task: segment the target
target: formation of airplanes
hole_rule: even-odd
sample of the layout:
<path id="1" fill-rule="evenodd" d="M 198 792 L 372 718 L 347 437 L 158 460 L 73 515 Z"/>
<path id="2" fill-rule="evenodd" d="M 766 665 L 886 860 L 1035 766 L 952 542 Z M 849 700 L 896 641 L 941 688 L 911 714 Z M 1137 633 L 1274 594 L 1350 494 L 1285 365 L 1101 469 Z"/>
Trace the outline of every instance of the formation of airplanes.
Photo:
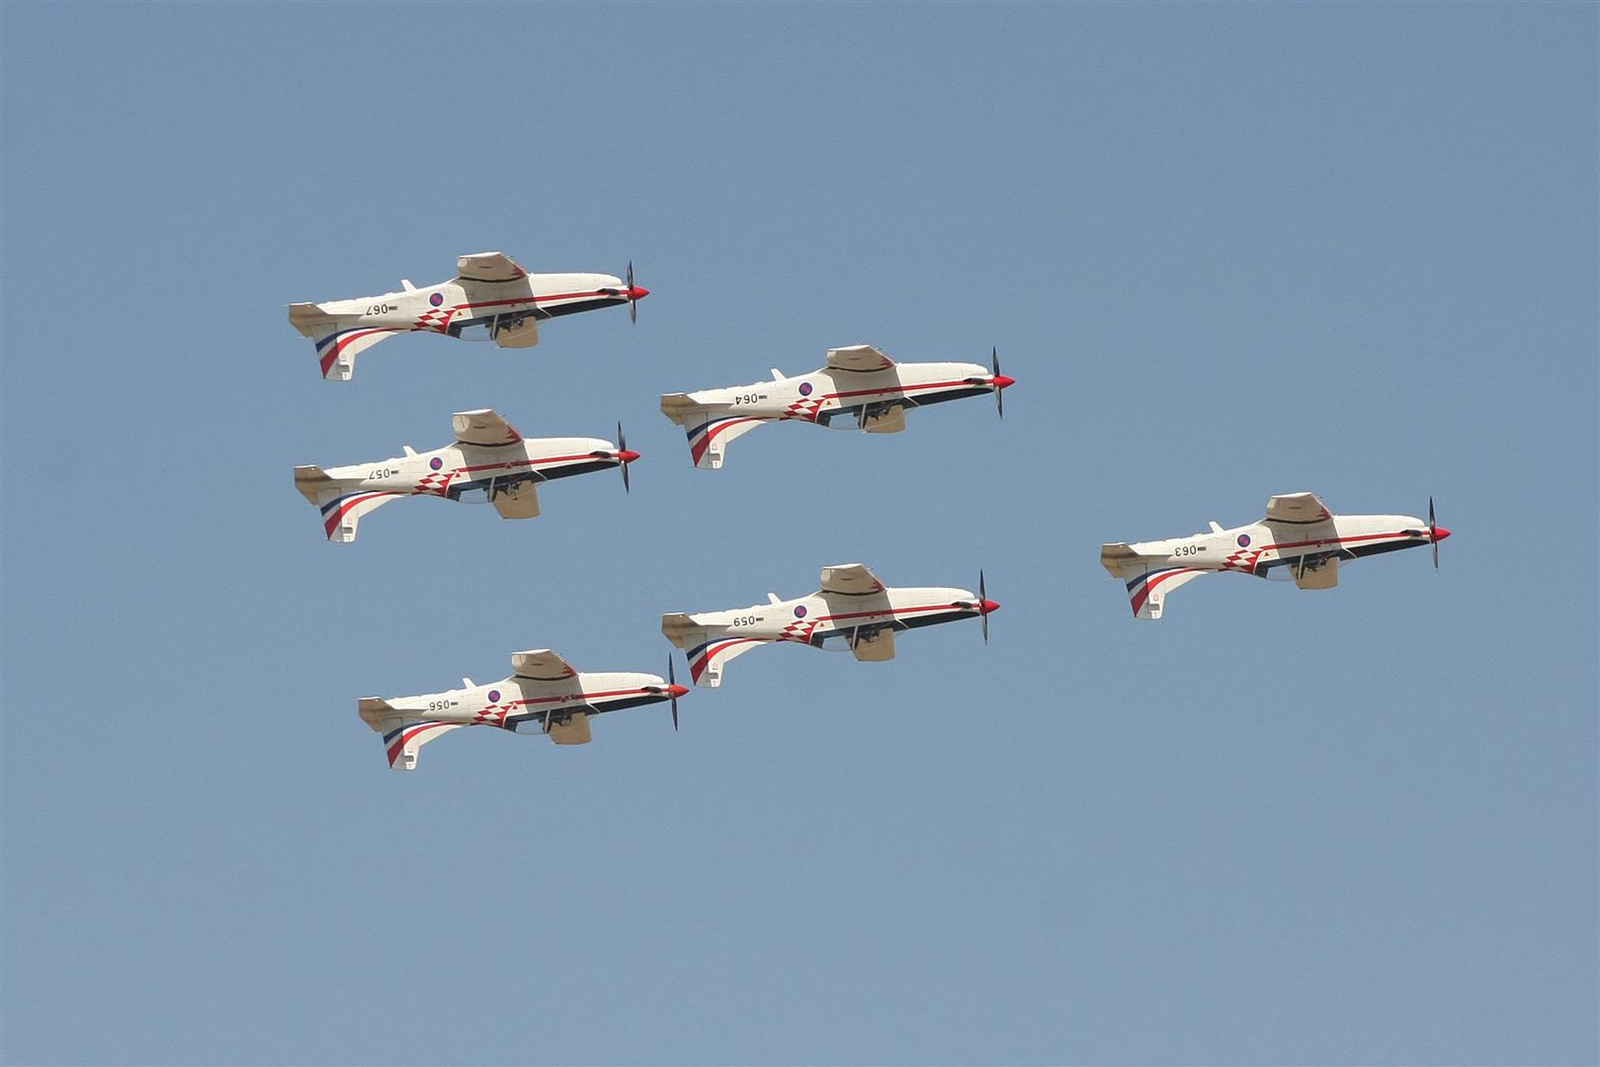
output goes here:
<path id="1" fill-rule="evenodd" d="M 357 354 L 397 332 L 434 332 L 462 339 L 470 330 L 506 349 L 535 346 L 543 320 L 623 304 L 636 321 L 637 302 L 650 292 L 635 284 L 631 262 L 624 279 L 602 274 L 531 274 L 504 253 L 492 252 L 459 257 L 456 277 L 440 284 L 353 300 L 288 305 L 290 324 L 315 343 L 324 378 L 349 381 Z M 904 431 L 908 411 L 991 393 L 1003 418 L 1005 390 L 1013 385 L 992 348 L 990 365 L 961 362 L 896 362 L 875 346 L 859 344 L 829 349 L 824 367 L 792 377 L 774 369 L 770 381 L 661 396 L 661 411 L 685 431 L 695 468 L 720 469 L 730 442 L 764 423 L 795 421 L 882 434 Z M 413 495 L 488 501 L 504 519 L 539 516 L 539 484 L 617 467 L 627 490 L 630 464 L 641 456 L 628 449 L 619 423 L 616 443 L 598 438 L 525 438 L 491 408 L 454 413 L 454 442 L 434 451 L 339 467 L 296 466 L 295 487 L 319 509 L 328 541 L 353 542 L 362 516 L 390 501 Z M 1402 549 L 1431 545 L 1435 569 L 1447 530 L 1437 524 L 1431 498 L 1427 520 L 1405 515 L 1334 515 L 1314 493 L 1272 496 L 1265 517 L 1250 525 L 1155 541 L 1106 543 L 1101 550 L 1101 565 L 1125 584 L 1135 618 L 1161 619 L 1165 595 L 1203 574 L 1227 572 L 1292 579 L 1301 589 L 1333 589 L 1342 563 Z M 733 609 L 662 615 L 661 633 L 686 656 L 694 686 L 718 688 L 728 661 L 760 645 L 782 643 L 847 649 L 861 662 L 893 660 L 897 633 L 977 617 L 987 643 L 990 615 L 1001 607 L 989 597 L 981 570 L 977 593 L 956 587 L 889 587 L 860 562 L 824 567 L 815 593 Z M 399 770 L 415 769 L 419 747 L 448 731 L 475 724 L 548 735 L 556 745 L 589 743 L 592 716 L 666 702 L 678 727 L 678 699 L 686 694 L 669 655 L 667 675 L 579 672 L 549 648 L 513 653 L 513 674 L 497 682 L 415 696 L 359 699 L 358 714 L 382 739 L 389 764 Z"/>

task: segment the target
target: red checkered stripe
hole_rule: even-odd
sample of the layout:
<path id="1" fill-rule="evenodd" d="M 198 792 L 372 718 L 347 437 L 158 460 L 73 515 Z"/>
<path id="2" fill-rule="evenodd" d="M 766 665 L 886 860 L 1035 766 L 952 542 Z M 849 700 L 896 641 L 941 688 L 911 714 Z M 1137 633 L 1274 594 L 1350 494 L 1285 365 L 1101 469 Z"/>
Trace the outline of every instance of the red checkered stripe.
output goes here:
<path id="1" fill-rule="evenodd" d="M 460 471 L 460 468 L 435 472 L 431 471 L 420 479 L 412 495 L 437 495 L 443 497 L 448 495 L 448 489 L 451 482 Z"/>
<path id="2" fill-rule="evenodd" d="M 809 644 L 811 638 L 819 623 L 814 619 L 797 619 L 784 626 L 777 640 Z"/>
<path id="3" fill-rule="evenodd" d="M 1221 565 L 1221 570 L 1230 570 L 1253 574 L 1258 562 L 1266 553 L 1266 549 L 1239 549 L 1229 554 L 1223 561 Z"/>
<path id="4" fill-rule="evenodd" d="M 820 397 L 800 398 L 789 404 L 784 412 L 779 416 L 780 420 L 800 420 L 816 423 L 825 398 Z"/>
<path id="5" fill-rule="evenodd" d="M 429 332 L 446 333 L 451 320 L 463 306 L 459 305 L 451 308 L 431 308 L 420 315 L 415 323 L 411 328 L 413 332 Z"/>

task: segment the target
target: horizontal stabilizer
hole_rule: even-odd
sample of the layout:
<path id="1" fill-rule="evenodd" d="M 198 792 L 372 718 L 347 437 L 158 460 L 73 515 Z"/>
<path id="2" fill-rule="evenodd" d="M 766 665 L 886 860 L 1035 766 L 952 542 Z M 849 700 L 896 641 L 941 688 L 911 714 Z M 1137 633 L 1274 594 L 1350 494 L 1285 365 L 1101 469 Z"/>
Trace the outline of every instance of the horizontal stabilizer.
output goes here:
<path id="1" fill-rule="evenodd" d="M 402 712 L 395 708 L 384 699 L 368 697 L 358 699 L 358 711 L 361 718 L 375 731 L 383 732 L 382 722 L 386 719 L 397 718 L 401 716 Z"/>
<path id="2" fill-rule="evenodd" d="M 683 425 L 686 419 L 691 417 L 697 412 L 705 410 L 705 406 L 695 401 L 687 393 L 675 393 L 661 396 L 660 403 L 661 409 L 673 422 Z"/>
<path id="3" fill-rule="evenodd" d="M 1100 561 L 1112 576 L 1120 578 L 1124 576 L 1124 566 L 1128 563 L 1139 559 L 1139 554 L 1126 543 L 1109 543 L 1102 546 Z"/>
<path id="4" fill-rule="evenodd" d="M 302 335 L 315 340 L 327 332 L 329 326 L 336 320 L 317 303 L 303 302 L 289 304 L 289 321 Z"/>
<path id="5" fill-rule="evenodd" d="M 334 487 L 337 483 L 316 465 L 294 467 L 295 486 L 309 502 L 320 506 L 319 494 Z"/>
<path id="6" fill-rule="evenodd" d="M 685 648 L 684 640 L 688 635 L 703 631 L 703 627 L 696 623 L 692 617 L 686 614 L 677 613 L 662 615 L 662 630 L 664 635 L 675 645 L 680 648 Z"/>

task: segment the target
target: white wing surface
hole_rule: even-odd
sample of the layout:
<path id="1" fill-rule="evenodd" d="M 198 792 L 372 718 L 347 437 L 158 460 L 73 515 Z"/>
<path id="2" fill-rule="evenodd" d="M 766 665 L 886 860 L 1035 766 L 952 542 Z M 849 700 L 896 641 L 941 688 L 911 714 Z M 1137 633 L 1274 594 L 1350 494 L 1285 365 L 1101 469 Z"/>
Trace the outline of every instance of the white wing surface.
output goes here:
<path id="1" fill-rule="evenodd" d="M 522 441 L 522 435 L 491 408 L 471 411 L 454 413 L 452 417 L 455 436 L 461 444 L 488 447 L 504 445 Z"/>
<path id="2" fill-rule="evenodd" d="M 1334 517 L 1323 502 L 1314 494 L 1309 492 L 1274 496 L 1269 499 L 1265 519 L 1270 522 L 1306 524 L 1329 521 Z"/>
<path id="3" fill-rule="evenodd" d="M 821 575 L 821 588 L 823 592 L 850 595 L 858 595 L 881 592 L 887 587 L 863 564 L 854 564 L 836 565 L 823 568 Z"/>
<path id="4" fill-rule="evenodd" d="M 857 345 L 828 350 L 827 365 L 832 369 L 863 372 L 883 370 L 894 366 L 894 362 L 881 351 L 869 345 Z"/>
<path id="5" fill-rule="evenodd" d="M 525 278 L 528 272 L 508 256 L 499 251 L 466 255 L 458 257 L 458 276 L 461 281 L 484 282 L 505 282 Z"/>
<path id="6" fill-rule="evenodd" d="M 515 675 L 536 680 L 551 681 L 563 680 L 574 677 L 577 673 L 568 662 L 556 653 L 548 649 L 515 652 L 511 655 L 511 661 Z"/>

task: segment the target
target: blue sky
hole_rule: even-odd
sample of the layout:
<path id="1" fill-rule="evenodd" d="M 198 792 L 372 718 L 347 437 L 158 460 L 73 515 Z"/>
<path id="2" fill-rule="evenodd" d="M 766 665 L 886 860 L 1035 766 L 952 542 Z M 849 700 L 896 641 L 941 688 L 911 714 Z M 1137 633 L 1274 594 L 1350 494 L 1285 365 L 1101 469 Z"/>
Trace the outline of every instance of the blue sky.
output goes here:
<path id="1" fill-rule="evenodd" d="M 2 1054 L 8 1062 L 1593 1063 L 1597 988 L 1597 496 L 1596 13 L 1586 5 L 1004 6 L 9 5 L 3 8 L 4 485 Z M 428 746 L 414 775 L 390 772 L 354 701 L 504 676 L 511 650 L 553 646 L 583 669 L 664 670 L 659 616 L 809 592 L 822 565 L 860 559 L 893 584 L 971 584 L 982 566 L 1001 609 L 986 649 L 973 622 L 914 633 L 887 665 L 786 647 L 753 652 L 685 701 L 678 735 L 663 708 L 607 716 L 586 748 L 467 730 Z M 641 453 L 629 497 L 607 476 L 551 486 L 535 522 L 421 500 L 371 515 L 354 546 L 327 545 L 290 472 L 444 444 L 452 410 L 490 405 L 529 435 L 608 435 L 618 418 Z M 492 248 L 539 270 L 639 271 L 640 323 L 612 311 L 553 323 L 529 352 L 403 336 L 365 354 L 352 384 L 326 384 L 283 307 L 448 278 L 458 254 Z M 994 344 L 1017 382 L 1002 423 L 984 401 L 935 408 L 884 438 L 779 425 L 739 440 L 722 472 L 696 472 L 657 395 L 815 368 L 828 347 L 861 341 L 904 359 L 983 358 Z M 1158 624 L 1135 622 L 1097 546 L 1255 520 L 1271 494 L 1304 490 L 1344 512 L 1423 512 L 1431 494 L 1452 537 L 1436 574 L 1422 551 L 1363 561 L 1329 594 L 1223 576 L 1184 587 Z"/>

